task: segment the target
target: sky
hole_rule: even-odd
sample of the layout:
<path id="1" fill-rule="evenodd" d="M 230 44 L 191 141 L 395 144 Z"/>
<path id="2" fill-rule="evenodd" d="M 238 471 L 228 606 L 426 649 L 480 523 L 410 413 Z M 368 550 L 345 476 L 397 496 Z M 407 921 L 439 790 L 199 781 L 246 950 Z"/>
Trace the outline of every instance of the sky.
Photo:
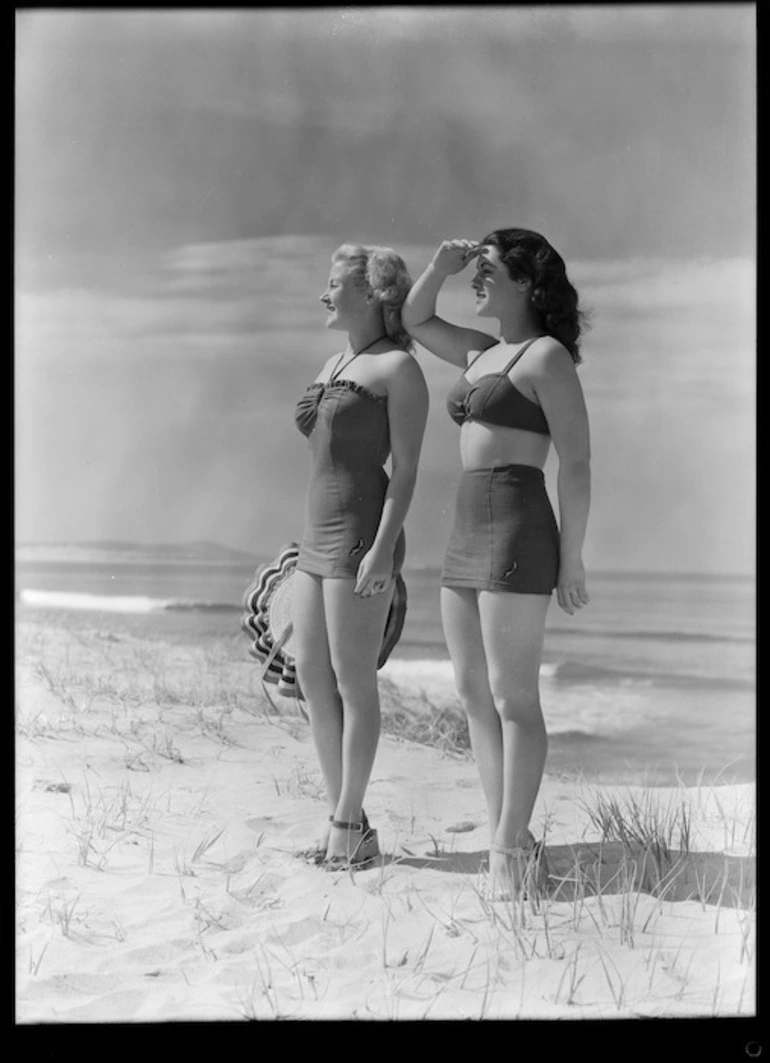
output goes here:
<path id="1" fill-rule="evenodd" d="M 15 365 L 16 537 L 20 543 L 120 539 L 146 543 L 212 540 L 262 556 L 301 534 L 308 467 L 307 443 L 293 425 L 294 402 L 345 337 L 326 331 L 319 301 L 334 248 L 349 239 L 395 246 L 417 277 L 440 240 L 513 224 L 538 229 L 558 248 L 591 316 L 580 374 L 591 418 L 594 496 L 584 559 L 593 569 L 751 574 L 754 566 L 756 119 L 754 5 L 430 7 L 20 11 L 16 17 Z M 453 369 L 418 348 L 432 398 L 418 484 L 406 527 L 410 565 L 435 564 L 447 537 L 460 466 L 457 433 L 444 408 Z M 461 324 L 474 324 L 468 276 L 447 283 L 438 312 Z M 546 470 L 554 502 L 556 462 Z"/>

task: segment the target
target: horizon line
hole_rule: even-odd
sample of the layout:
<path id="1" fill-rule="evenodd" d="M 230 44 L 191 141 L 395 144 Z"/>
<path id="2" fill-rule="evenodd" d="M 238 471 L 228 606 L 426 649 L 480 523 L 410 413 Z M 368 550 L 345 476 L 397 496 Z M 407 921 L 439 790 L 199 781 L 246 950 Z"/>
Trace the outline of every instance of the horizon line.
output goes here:
<path id="1" fill-rule="evenodd" d="M 176 547 L 181 549 L 196 546 L 207 546 L 218 547 L 225 551 L 239 553 L 255 561 L 270 560 L 270 554 L 263 555 L 211 539 L 194 539 L 183 541 L 156 541 L 151 543 L 132 540 L 106 539 L 85 540 L 27 540 L 15 542 L 15 551 L 28 547 L 70 547 L 110 549 L 120 543 L 121 547 L 149 552 L 159 548 Z M 699 571 L 670 569 L 653 569 L 595 568 L 588 573 L 594 576 L 622 576 L 630 578 L 659 578 L 674 577 L 683 579 L 746 580 L 756 580 L 756 572 Z M 437 569 L 441 565 L 417 560 L 414 564 L 405 563 L 405 570 L 417 572 Z"/>

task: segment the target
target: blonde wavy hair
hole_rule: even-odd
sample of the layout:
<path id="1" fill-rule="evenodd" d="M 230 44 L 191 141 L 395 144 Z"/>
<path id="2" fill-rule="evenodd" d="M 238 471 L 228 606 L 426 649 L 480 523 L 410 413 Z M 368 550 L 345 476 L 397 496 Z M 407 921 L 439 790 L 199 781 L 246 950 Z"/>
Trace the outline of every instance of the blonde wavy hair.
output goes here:
<path id="1" fill-rule="evenodd" d="M 356 244 L 343 244 L 332 254 L 332 264 L 344 263 L 354 275 L 356 283 L 368 290 L 380 305 L 386 334 L 398 348 L 413 352 L 413 341 L 401 322 L 401 308 L 413 283 L 404 261 L 392 248 L 381 246 L 368 246 Z"/>

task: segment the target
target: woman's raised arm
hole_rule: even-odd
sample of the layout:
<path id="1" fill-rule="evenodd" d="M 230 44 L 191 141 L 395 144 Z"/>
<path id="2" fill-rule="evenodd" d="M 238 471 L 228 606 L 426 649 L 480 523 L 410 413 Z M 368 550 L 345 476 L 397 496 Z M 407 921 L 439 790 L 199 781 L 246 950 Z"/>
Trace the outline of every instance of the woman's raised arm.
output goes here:
<path id="1" fill-rule="evenodd" d="M 495 338 L 483 332 L 454 325 L 437 316 L 435 311 L 438 293 L 447 276 L 460 272 L 478 252 L 479 246 L 468 240 L 453 240 L 442 242 L 428 267 L 413 285 L 402 308 L 402 320 L 406 329 L 417 342 L 442 359 L 463 368 L 467 365 L 469 351 L 483 350 L 498 342 Z"/>

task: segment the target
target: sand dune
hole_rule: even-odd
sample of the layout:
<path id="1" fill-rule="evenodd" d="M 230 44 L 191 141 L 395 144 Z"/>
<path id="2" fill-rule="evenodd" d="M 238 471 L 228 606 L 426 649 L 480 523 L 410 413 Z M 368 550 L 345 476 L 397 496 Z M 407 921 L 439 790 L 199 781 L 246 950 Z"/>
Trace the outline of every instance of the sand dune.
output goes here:
<path id="1" fill-rule="evenodd" d="M 255 667 L 232 650 L 153 643 L 80 625 L 68 631 L 41 616 L 19 624 L 17 732 L 17 1021 L 22 1024 L 231 1020 L 252 1018 L 423 1019 L 753 1015 L 754 1011 L 754 794 L 752 785 L 668 789 L 604 787 L 586 781 L 545 777 L 532 826 L 546 841 L 549 887 L 539 898 L 491 903 L 485 896 L 486 827 L 480 787 L 472 760 L 391 736 L 382 739 L 367 799 L 367 815 L 379 832 L 383 859 L 365 871 L 329 873 L 297 858 L 296 851 L 314 841 L 327 813 L 307 723 L 297 714 L 275 717 L 259 690 Z M 657 822 L 659 844 L 601 835 L 613 806 L 627 824 Z"/>

